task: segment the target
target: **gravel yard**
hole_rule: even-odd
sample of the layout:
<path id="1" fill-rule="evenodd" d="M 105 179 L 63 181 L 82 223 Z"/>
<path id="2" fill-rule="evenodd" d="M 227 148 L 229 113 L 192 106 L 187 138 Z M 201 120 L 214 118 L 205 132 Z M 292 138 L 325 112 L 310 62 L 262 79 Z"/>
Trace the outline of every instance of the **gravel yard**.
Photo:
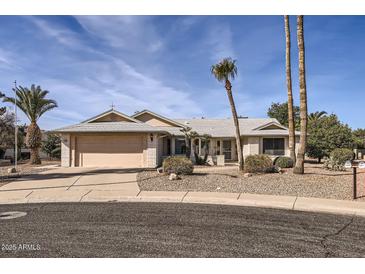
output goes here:
<path id="1" fill-rule="evenodd" d="M 334 172 L 323 169 L 321 164 L 312 164 L 306 163 L 305 175 L 296 175 L 292 173 L 292 169 L 288 169 L 282 174 L 275 173 L 269 174 L 254 175 L 251 177 L 246 177 L 238 174 L 237 167 L 233 166 L 229 167 L 196 167 L 193 175 L 183 175 L 181 180 L 169 181 L 168 176 L 159 174 L 155 171 L 145 171 L 138 174 L 138 184 L 141 190 L 150 191 L 200 191 L 223 192 L 240 192 L 261 194 L 280 195 L 300 196 L 337 199 L 352 199 L 352 169 L 345 172 Z M 365 196 L 365 170 L 358 170 L 358 196 Z M 365 201 L 365 197 L 360 199 Z"/>

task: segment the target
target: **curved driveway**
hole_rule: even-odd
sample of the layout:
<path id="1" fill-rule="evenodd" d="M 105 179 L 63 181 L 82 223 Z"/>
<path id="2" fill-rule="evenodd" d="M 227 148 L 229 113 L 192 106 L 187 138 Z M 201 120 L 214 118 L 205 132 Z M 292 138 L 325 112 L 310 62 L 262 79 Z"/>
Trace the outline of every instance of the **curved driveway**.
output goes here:
<path id="1" fill-rule="evenodd" d="M 365 218 L 346 216 L 259 208 L 212 205 L 162 203 L 102 203 L 64 204 L 51 204 L 0 205 L 0 212 L 11 211 L 24 211 L 28 213 L 25 217 L 8 220 L 0 220 L 0 244 L 15 246 L 15 250 L 0 250 L 0 257 L 365 257 Z M 25 243 L 27 248 L 21 248 Z"/>

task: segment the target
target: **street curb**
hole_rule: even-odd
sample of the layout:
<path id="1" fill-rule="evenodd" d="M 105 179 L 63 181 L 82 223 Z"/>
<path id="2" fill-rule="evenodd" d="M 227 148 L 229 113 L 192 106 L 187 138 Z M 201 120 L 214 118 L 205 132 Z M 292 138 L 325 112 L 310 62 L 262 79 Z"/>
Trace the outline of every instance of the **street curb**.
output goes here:
<path id="1" fill-rule="evenodd" d="M 112 202 L 148 202 L 179 203 L 204 204 L 225 205 L 282 209 L 296 211 L 302 211 L 328 213 L 346 215 L 353 215 L 365 217 L 365 203 L 356 201 L 328 199 L 304 197 L 290 196 L 284 196 L 257 194 L 243 193 L 211 192 L 199 192 L 183 191 L 179 192 L 157 191 L 141 191 L 137 193 L 128 194 L 122 191 L 114 190 L 111 196 L 93 197 L 92 192 L 99 190 L 86 191 L 65 191 L 59 190 L 58 193 L 54 193 L 50 196 L 45 192 L 43 197 L 37 193 L 32 193 L 25 191 L 17 191 L 8 197 L 0 196 L 0 204 L 8 204 L 47 203 L 59 203 L 72 202 L 89 203 Z"/>

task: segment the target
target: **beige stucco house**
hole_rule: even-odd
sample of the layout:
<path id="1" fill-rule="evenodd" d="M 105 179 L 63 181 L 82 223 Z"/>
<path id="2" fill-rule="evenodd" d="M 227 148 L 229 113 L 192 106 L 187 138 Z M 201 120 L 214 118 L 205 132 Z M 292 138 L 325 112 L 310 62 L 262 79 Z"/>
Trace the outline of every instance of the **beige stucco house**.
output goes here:
<path id="1" fill-rule="evenodd" d="M 237 161 L 235 131 L 232 119 L 171 119 L 147 110 L 142 111 L 130 116 L 112 109 L 78 124 L 54 130 L 61 135 L 62 145 L 61 164 L 65 167 L 110 167 L 133 168 L 152 168 L 160 165 L 164 157 L 171 155 L 185 155 L 185 145 L 184 136 L 181 130 L 185 127 L 190 127 L 200 135 L 207 134 L 211 136 L 208 145 L 209 156 L 224 155 L 225 161 Z M 266 118 L 261 119 L 245 118 L 239 118 L 244 157 L 251 154 L 267 154 L 273 157 L 284 155 L 289 155 L 288 144 L 288 129 L 281 125 L 276 119 Z M 204 141 L 200 138 L 196 138 L 194 149 L 201 156 L 204 152 Z"/>

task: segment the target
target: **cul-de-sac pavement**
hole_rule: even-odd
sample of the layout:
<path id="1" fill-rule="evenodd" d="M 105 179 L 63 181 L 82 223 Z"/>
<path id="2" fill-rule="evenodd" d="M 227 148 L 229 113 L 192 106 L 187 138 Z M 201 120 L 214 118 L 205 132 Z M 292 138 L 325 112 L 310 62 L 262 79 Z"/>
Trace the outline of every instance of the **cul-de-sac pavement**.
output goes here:
<path id="1" fill-rule="evenodd" d="M 66 203 L 8 205 L 0 206 L 1 211 L 14 211 L 27 212 L 26 216 L 17 219 L 1 220 L 0 241 L 2 245 L 1 257 L 363 257 L 365 253 L 365 219 L 360 217 L 335 215 L 262 208 L 219 205 L 163 203 L 86 203 L 82 204 Z M 15 250 L 5 250 L 10 245 L 15 245 Z M 26 248 L 18 247 L 23 244 L 34 245 Z"/>

